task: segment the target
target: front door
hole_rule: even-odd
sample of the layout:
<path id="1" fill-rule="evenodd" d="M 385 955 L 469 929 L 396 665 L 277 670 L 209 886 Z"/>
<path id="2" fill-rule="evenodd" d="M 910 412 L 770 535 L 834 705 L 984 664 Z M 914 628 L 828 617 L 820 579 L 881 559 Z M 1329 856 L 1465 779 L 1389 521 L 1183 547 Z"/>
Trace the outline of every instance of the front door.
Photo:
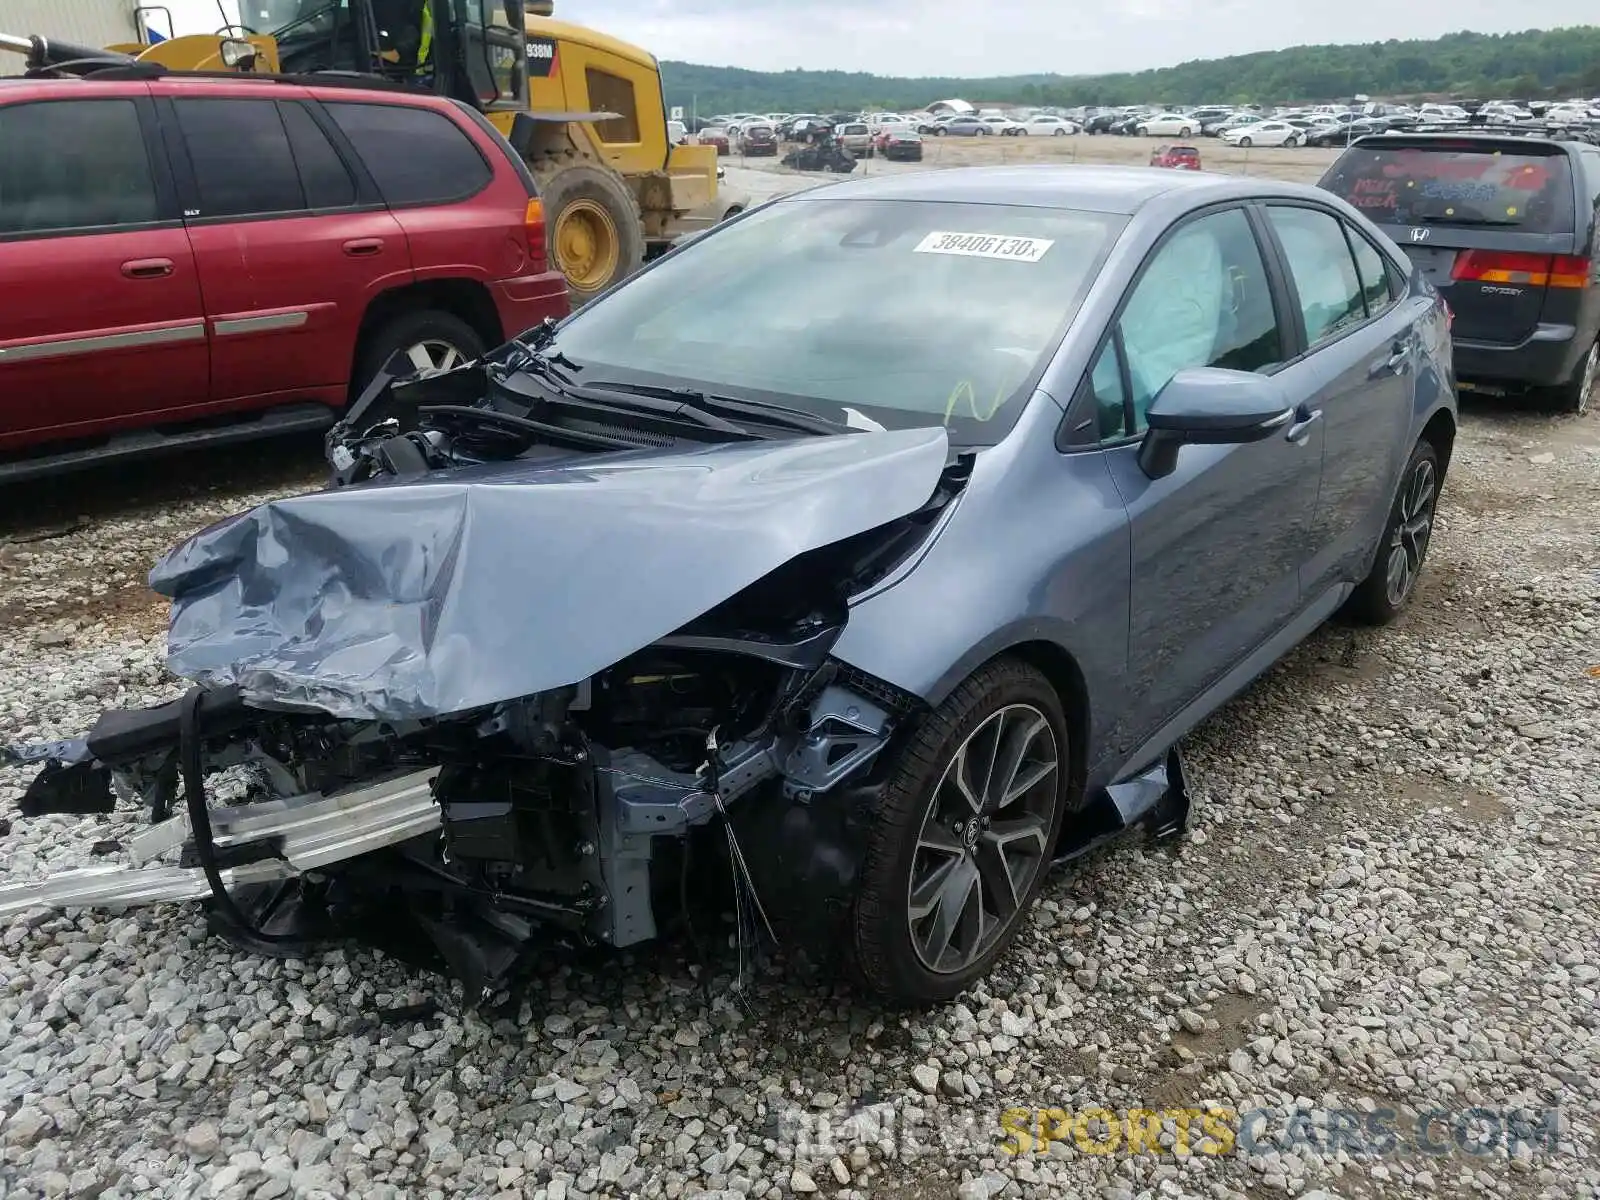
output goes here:
<path id="1" fill-rule="evenodd" d="M 1320 422 L 1300 422 L 1264 441 L 1245 445 L 1184 447 L 1172 474 L 1152 481 L 1137 464 L 1147 406 L 1179 370 L 1205 366 L 1275 374 L 1288 396 L 1311 390 L 1308 364 L 1283 365 L 1289 341 L 1274 302 L 1263 257 L 1250 221 L 1241 208 L 1225 208 L 1194 218 L 1169 235 L 1144 265 L 1095 370 L 1110 472 L 1128 512 L 1132 541 L 1128 691 L 1132 717 L 1127 732 L 1138 742 L 1150 736 L 1238 662 L 1290 622 L 1302 605 L 1301 574 L 1322 471 L 1323 433 Z"/>

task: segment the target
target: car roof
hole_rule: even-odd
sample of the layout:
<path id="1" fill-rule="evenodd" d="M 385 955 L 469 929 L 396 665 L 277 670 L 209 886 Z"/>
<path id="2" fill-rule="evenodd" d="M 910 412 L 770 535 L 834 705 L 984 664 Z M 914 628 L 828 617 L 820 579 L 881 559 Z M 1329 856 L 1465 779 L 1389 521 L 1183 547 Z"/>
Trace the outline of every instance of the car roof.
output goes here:
<path id="1" fill-rule="evenodd" d="M 327 74 L 299 75 L 225 71 L 188 71 L 165 68 L 157 64 L 139 63 L 124 67 L 113 66 L 85 77 L 9 77 L 5 80 L 28 97 L 58 98 L 94 95 L 98 90 L 116 88 L 125 93 L 129 85 L 149 85 L 160 94 L 188 93 L 225 96 L 293 95 L 298 88 L 322 99 L 353 99 L 374 103 L 405 105 L 451 111 L 460 105 L 450 97 L 422 91 L 401 84 L 368 77 L 353 78 Z"/>
<path id="2" fill-rule="evenodd" d="M 1027 165 L 961 168 L 851 179 L 790 195 L 786 200 L 845 199 L 874 199 L 1002 204 L 1131 215 L 1152 200 L 1178 192 L 1191 194 L 1195 204 L 1261 196 L 1298 196 L 1326 200 L 1328 194 L 1307 185 L 1205 172 L 1174 173 L 1156 168 L 1073 164 Z"/>
<path id="3" fill-rule="evenodd" d="M 1583 143 L 1552 136 L 1511 132 L 1492 132 L 1480 129 L 1465 129 L 1461 131 L 1400 132 L 1362 136 L 1351 143 L 1351 148 L 1374 149 L 1384 148 L 1420 150 L 1434 148 L 1449 150 L 1462 148 L 1462 143 L 1470 143 L 1487 151 L 1502 151 L 1515 152 L 1521 148 L 1532 146 L 1545 151 L 1567 151 Z"/>

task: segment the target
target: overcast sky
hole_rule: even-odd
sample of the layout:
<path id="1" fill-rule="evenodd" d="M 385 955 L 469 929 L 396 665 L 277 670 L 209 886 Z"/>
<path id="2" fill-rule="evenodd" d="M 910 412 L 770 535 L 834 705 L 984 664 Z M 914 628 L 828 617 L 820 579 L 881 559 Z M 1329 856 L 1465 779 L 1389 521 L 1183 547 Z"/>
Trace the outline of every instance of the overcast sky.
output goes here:
<path id="1" fill-rule="evenodd" d="M 1425 38 L 1463 29 L 1490 32 L 1580 24 L 1600 19 L 1595 0 L 1543 0 L 1536 7 L 1496 0 L 1120 0 L 1112 2 L 1045 0 L 903 0 L 886 4 L 865 0 L 555 0 L 557 16 L 609 32 L 668 59 L 769 70 L 798 68 L 872 71 L 880 74 L 982 76 L 1053 71 L 1068 75 L 1133 70 L 1313 42 L 1364 42 L 1394 38 Z M 209 31 L 218 24 L 215 0 L 166 0 L 183 32 Z"/>

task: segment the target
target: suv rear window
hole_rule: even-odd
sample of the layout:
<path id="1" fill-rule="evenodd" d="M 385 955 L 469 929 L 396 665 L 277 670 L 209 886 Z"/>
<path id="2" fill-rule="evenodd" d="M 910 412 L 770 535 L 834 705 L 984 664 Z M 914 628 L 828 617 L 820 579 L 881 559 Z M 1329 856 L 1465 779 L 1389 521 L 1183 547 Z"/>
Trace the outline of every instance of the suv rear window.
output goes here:
<path id="1" fill-rule="evenodd" d="M 1322 180 L 1321 186 L 1343 198 L 1379 224 L 1490 226 L 1534 233 L 1570 232 L 1573 223 L 1569 159 L 1561 151 L 1516 153 L 1494 145 L 1441 143 L 1432 145 L 1358 146 L 1347 151 Z"/>

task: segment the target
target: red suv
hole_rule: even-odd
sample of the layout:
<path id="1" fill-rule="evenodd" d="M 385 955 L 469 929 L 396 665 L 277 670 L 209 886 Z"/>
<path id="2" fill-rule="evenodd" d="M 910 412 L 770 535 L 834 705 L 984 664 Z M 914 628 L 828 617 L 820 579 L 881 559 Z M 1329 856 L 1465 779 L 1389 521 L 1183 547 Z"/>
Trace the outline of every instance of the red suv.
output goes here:
<path id="1" fill-rule="evenodd" d="M 449 367 L 569 308 L 564 279 L 549 261 L 542 210 L 529 169 L 480 114 L 449 99 L 371 87 L 155 74 L 147 78 L 0 81 L 0 396 L 0 479 L 24 477 L 153 449 L 324 426 L 397 353 L 420 369 Z"/>

